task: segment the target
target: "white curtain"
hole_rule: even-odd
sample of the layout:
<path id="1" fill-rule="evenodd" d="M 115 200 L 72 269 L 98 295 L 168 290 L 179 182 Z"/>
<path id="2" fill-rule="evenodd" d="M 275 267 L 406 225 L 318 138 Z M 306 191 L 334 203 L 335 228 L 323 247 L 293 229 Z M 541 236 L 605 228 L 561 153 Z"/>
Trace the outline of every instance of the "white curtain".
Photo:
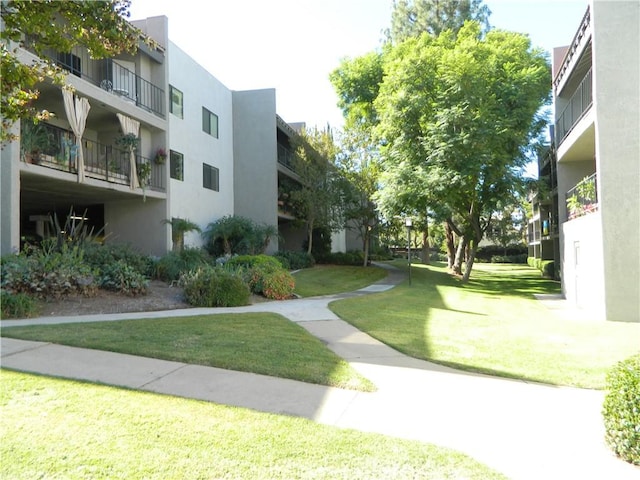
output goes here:
<path id="1" fill-rule="evenodd" d="M 138 137 L 140 124 L 138 121 L 119 113 L 116 114 L 118 118 L 124 135 L 132 134 Z M 139 183 L 137 173 L 134 150 L 134 146 L 130 146 L 130 189 L 133 190 L 139 187 Z"/>
<path id="2" fill-rule="evenodd" d="M 77 154 L 77 162 L 78 182 L 84 182 L 84 163 L 82 143 L 82 136 L 84 132 L 90 106 L 87 99 L 75 96 L 71 90 L 66 89 L 62 89 L 64 102 L 64 106 L 68 121 L 76 138 Z"/>

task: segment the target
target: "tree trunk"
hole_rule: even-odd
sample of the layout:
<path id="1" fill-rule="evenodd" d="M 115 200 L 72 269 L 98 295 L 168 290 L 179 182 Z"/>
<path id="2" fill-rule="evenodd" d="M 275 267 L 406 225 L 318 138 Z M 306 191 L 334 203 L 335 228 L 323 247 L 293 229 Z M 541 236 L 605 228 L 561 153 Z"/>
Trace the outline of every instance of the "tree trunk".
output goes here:
<path id="1" fill-rule="evenodd" d="M 313 221 L 312 221 L 308 223 L 308 247 L 307 254 L 311 256 L 312 251 L 313 235 Z"/>
<path id="2" fill-rule="evenodd" d="M 429 238 L 428 223 L 422 233 L 422 250 L 421 254 L 422 258 L 422 263 L 428 265 L 430 262 L 430 249 Z"/>
<path id="3" fill-rule="evenodd" d="M 445 233 L 447 252 L 447 266 L 449 270 L 453 269 L 455 254 L 455 249 L 454 234 L 450 224 L 447 220 L 444 225 L 445 229 Z"/>
<path id="4" fill-rule="evenodd" d="M 453 273 L 457 275 L 462 275 L 462 266 L 464 255 L 468 241 L 464 236 L 460 237 L 458 246 L 455 257 L 453 268 Z"/>
<path id="5" fill-rule="evenodd" d="M 364 257 L 363 266 L 366 267 L 368 266 L 369 254 L 370 234 L 369 229 L 366 229 L 364 237 L 364 243 L 363 247 Z"/>
<path id="6" fill-rule="evenodd" d="M 475 239 L 470 242 L 470 247 L 468 256 L 465 267 L 465 271 L 462 280 L 463 283 L 466 283 L 469 279 L 470 275 L 474 262 L 477 251 L 477 245 L 478 243 Z"/>

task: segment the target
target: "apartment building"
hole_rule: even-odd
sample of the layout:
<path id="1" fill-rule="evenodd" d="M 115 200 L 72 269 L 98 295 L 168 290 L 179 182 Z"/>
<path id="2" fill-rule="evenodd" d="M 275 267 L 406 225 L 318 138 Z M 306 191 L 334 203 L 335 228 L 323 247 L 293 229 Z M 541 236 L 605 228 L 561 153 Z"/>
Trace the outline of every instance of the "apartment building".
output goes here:
<path id="1" fill-rule="evenodd" d="M 168 38 L 168 18 L 160 16 L 131 22 L 158 43 L 154 51 L 141 41 L 137 55 L 95 61 L 79 47 L 70 52 L 49 52 L 49 58 L 69 72 L 67 82 L 75 88 L 75 95 L 66 101 L 73 109 L 84 112 L 86 128 L 77 136 L 71 128 L 76 119 L 66 117 L 64 89 L 50 84 L 40 84 L 41 94 L 36 107 L 56 113 L 52 119 L 34 126 L 23 122 L 12 127 L 20 139 L 2 149 L 2 171 L 1 248 L 3 254 L 18 251 L 23 240 L 36 241 L 46 235 L 50 216 L 56 213 L 63 223 L 70 210 L 73 217 L 82 217 L 97 230 L 104 228 L 105 242 L 130 244 L 149 254 L 162 255 L 171 248 L 171 231 L 165 220 L 184 217 L 205 229 L 208 224 L 226 215 L 241 215 L 258 223 L 279 227 L 280 239 L 274 238 L 268 248 L 271 253 L 281 248 L 300 250 L 305 239 L 304 230 L 286 206 L 287 189 L 300 180 L 293 170 L 292 140 L 303 124 L 288 124 L 276 114 L 276 90 L 231 91 Z M 203 245 L 201 234 L 193 232 L 185 235 L 185 245 L 195 247 Z M 26 44 L 19 51 L 23 63 L 36 60 Z M 139 140 L 130 148 L 123 141 L 125 134 L 132 133 Z M 46 145 L 30 146 L 31 137 L 44 137 Z"/>
<path id="2" fill-rule="evenodd" d="M 636 1 L 616 1 L 592 0 L 570 45 L 553 51 L 553 92 L 555 103 L 555 145 L 557 161 L 557 177 L 562 289 L 567 299 L 593 316 L 613 321 L 640 322 L 640 88 L 640 3 Z"/>

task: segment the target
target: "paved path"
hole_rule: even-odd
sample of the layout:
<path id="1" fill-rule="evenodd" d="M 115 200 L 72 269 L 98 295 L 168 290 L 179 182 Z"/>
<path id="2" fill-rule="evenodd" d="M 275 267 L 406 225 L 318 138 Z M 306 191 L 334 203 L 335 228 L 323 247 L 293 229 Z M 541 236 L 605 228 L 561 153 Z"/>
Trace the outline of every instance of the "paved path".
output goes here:
<path id="1" fill-rule="evenodd" d="M 430 442 L 464 452 L 515 479 L 640 479 L 640 470 L 615 458 L 604 445 L 601 415 L 603 392 L 565 387 L 556 387 L 467 373 L 405 356 L 342 321 L 326 307 L 331 300 L 387 290 L 404 279 L 396 270 L 382 281 L 364 289 L 348 294 L 260 304 L 232 309 L 197 309 L 10 321 L 1 321 L 0 326 L 97 321 L 234 312 L 265 311 L 278 313 L 299 323 L 379 387 L 375 393 L 354 392 L 254 374 L 50 344 L 2 338 L 2 367 L 68 378 L 74 378 L 245 407 L 262 411 L 300 416 L 326 424 Z"/>

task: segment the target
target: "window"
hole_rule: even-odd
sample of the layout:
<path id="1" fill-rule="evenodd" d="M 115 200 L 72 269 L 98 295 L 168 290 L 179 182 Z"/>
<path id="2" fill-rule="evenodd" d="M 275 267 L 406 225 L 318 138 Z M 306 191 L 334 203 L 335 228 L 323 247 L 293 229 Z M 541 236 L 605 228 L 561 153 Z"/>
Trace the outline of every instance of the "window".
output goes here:
<path id="1" fill-rule="evenodd" d="M 81 59 L 77 56 L 71 53 L 58 52 L 57 57 L 57 64 L 62 68 L 70 72 L 76 76 L 81 77 Z"/>
<path id="2" fill-rule="evenodd" d="M 211 135 L 216 138 L 218 138 L 218 116 L 207 109 L 203 107 L 202 110 L 202 125 L 203 131 Z"/>
<path id="3" fill-rule="evenodd" d="M 170 175 L 172 179 L 183 181 L 184 176 L 183 175 L 183 164 L 184 166 L 183 158 L 183 154 L 170 150 Z"/>
<path id="4" fill-rule="evenodd" d="M 183 118 L 183 92 L 170 85 L 170 112 L 180 118 Z"/>
<path id="5" fill-rule="evenodd" d="M 203 163 L 203 187 L 209 189 L 216 191 L 219 191 L 219 169 Z"/>

